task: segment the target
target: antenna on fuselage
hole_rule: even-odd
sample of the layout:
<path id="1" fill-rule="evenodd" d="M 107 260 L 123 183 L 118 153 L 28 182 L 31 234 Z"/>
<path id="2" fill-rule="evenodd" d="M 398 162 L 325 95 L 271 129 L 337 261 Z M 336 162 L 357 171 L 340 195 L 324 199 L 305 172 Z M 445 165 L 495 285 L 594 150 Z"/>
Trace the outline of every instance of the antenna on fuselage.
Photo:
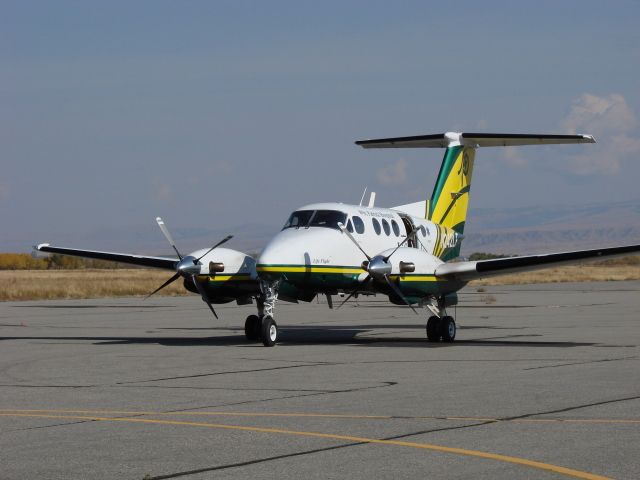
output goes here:
<path id="1" fill-rule="evenodd" d="M 374 192 L 372 191 L 370 195 L 368 207 L 371 208 L 373 208 L 375 204 L 376 192 Z"/>
<path id="2" fill-rule="evenodd" d="M 362 206 L 367 190 L 368 187 L 365 187 L 360 201 L 359 204 L 359 206 Z"/>

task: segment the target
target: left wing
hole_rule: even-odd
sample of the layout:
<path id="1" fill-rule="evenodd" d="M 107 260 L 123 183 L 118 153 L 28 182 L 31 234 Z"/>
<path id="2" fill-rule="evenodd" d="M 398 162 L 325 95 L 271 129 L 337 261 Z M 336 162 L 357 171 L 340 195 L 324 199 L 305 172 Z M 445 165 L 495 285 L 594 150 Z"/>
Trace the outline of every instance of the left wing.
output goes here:
<path id="1" fill-rule="evenodd" d="M 34 247 L 35 251 L 50 253 L 81 257 L 86 258 L 104 260 L 147 267 L 151 267 L 169 270 L 174 270 L 179 259 L 175 258 L 159 257 L 120 253 L 76 249 L 61 247 L 50 246 L 49 244 L 43 243 Z"/>
<path id="2" fill-rule="evenodd" d="M 496 259 L 489 260 L 446 263 L 437 267 L 435 273 L 436 277 L 468 281 L 479 278 L 517 272 L 534 270 L 558 266 L 558 265 L 574 263 L 581 261 L 597 260 L 604 257 L 624 256 L 640 252 L 640 244 L 626 246 L 546 254 Z"/>

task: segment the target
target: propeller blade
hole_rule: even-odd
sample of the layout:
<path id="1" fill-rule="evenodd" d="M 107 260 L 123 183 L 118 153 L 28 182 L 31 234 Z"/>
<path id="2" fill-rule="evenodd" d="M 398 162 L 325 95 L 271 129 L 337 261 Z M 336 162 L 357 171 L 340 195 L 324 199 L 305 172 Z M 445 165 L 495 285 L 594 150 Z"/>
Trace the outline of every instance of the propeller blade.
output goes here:
<path id="1" fill-rule="evenodd" d="M 157 217 L 156 220 L 157 223 L 163 233 L 165 237 L 168 241 L 177 254 L 180 260 L 182 260 L 182 256 L 178 250 L 172 237 L 169 231 L 161 217 Z"/>
<path id="2" fill-rule="evenodd" d="M 330 309 L 333 309 L 333 301 L 331 295 L 328 293 L 324 294 L 326 295 L 327 302 Z"/>
<path id="3" fill-rule="evenodd" d="M 360 288 L 358 287 L 349 294 L 344 301 L 342 301 L 338 307 L 336 309 L 340 308 L 349 300 L 356 294 L 360 292 Z M 371 278 L 370 275 L 366 275 L 368 276 L 363 280 L 362 285 L 366 284 L 369 280 Z"/>
<path id="4" fill-rule="evenodd" d="M 384 257 L 385 262 L 388 262 L 389 258 L 401 247 L 408 241 L 411 236 L 415 234 L 418 230 L 418 228 L 416 228 L 409 232 L 405 238 L 388 256 Z"/>
<path id="5" fill-rule="evenodd" d="M 180 273 L 177 273 L 174 275 L 168 280 L 155 290 L 151 293 L 145 297 L 145 300 L 150 297 L 176 280 L 181 276 Z"/>
<path id="6" fill-rule="evenodd" d="M 207 304 L 216 319 L 218 319 L 218 317 L 207 296 L 202 286 L 196 279 L 196 275 L 192 275 L 192 280 L 197 289 L 201 296 L 203 301 Z"/>
<path id="7" fill-rule="evenodd" d="M 346 228 L 341 222 L 338 222 L 338 226 L 342 232 L 346 234 L 348 237 L 364 255 L 366 257 L 368 261 L 371 261 L 371 257 L 365 252 L 353 236 Z"/>
<path id="8" fill-rule="evenodd" d="M 400 290 L 397 285 L 391 281 L 388 275 L 384 275 L 384 277 L 387 283 L 392 289 L 405 303 L 407 305 L 411 308 L 416 315 L 418 315 L 418 313 L 405 297 Z"/>
<path id="9" fill-rule="evenodd" d="M 202 255 L 198 258 L 194 260 L 194 264 L 197 264 L 202 258 L 208 254 L 213 250 L 223 244 L 229 240 L 234 236 L 230 235 L 226 237 L 209 249 L 206 253 Z"/>

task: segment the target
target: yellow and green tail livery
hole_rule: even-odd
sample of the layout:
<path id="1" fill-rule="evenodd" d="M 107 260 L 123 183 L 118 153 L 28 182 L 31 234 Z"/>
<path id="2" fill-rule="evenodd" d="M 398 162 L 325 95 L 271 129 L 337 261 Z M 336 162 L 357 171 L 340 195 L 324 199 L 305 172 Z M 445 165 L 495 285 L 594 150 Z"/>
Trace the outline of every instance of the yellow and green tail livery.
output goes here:
<path id="1" fill-rule="evenodd" d="M 461 146 L 454 146 L 446 149 L 445 153 L 432 195 L 427 202 L 426 218 L 437 224 L 452 230 L 459 234 L 463 233 L 469 202 L 469 195 L 475 155 L 475 148 Z"/>

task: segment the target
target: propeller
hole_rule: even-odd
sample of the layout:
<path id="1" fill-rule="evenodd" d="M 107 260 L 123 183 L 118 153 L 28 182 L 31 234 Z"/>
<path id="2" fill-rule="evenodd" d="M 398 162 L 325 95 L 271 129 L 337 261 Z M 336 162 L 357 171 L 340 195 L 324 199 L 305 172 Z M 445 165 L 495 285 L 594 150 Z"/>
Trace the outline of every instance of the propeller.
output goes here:
<path id="1" fill-rule="evenodd" d="M 178 255 L 179 261 L 175 263 L 176 273 L 159 287 L 149 294 L 146 298 L 150 297 L 181 277 L 186 278 L 190 278 L 196 288 L 200 294 L 202 299 L 208 306 L 217 320 L 218 317 L 202 286 L 197 280 L 196 276 L 200 273 L 200 260 L 212 251 L 232 238 L 232 235 L 227 236 L 213 246 L 202 255 L 196 258 L 190 255 L 184 256 L 179 252 L 169 231 L 161 217 L 157 217 L 156 221 L 161 230 L 171 246 Z"/>
<path id="2" fill-rule="evenodd" d="M 397 247 L 387 256 L 378 255 L 371 257 L 367 254 L 350 232 L 346 228 L 343 223 L 338 223 L 338 226 L 343 233 L 345 233 L 354 244 L 365 256 L 368 259 L 362 263 L 362 269 L 366 271 L 367 275 L 363 280 L 360 287 L 356 288 L 338 307 L 342 307 L 348 300 L 359 292 L 363 286 L 372 279 L 376 280 L 380 282 L 384 281 L 401 300 L 417 315 L 419 314 L 410 303 L 395 283 L 391 280 L 389 276 L 392 270 L 392 266 L 389 262 L 390 257 L 395 254 L 398 249 L 405 244 L 412 235 L 418 230 L 414 228 Z"/>

